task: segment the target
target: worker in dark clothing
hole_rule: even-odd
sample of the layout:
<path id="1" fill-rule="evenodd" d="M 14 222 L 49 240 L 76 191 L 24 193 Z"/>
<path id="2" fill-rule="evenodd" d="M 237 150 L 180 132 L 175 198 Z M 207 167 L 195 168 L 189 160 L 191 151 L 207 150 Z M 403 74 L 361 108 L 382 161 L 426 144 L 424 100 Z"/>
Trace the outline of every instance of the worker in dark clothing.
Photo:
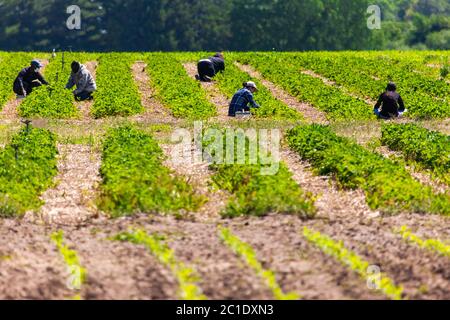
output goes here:
<path id="1" fill-rule="evenodd" d="M 207 82 L 211 82 L 213 77 L 218 73 L 225 70 L 225 65 L 224 58 L 223 54 L 219 52 L 214 55 L 214 56 L 207 59 L 203 59 L 198 62 L 198 75 L 196 75 L 196 79 L 200 81 Z"/>
<path id="2" fill-rule="evenodd" d="M 14 82 L 13 91 L 19 96 L 23 96 L 25 97 L 31 93 L 33 89 L 42 85 L 48 85 L 48 83 L 39 71 L 43 66 L 38 60 L 33 60 L 30 66 L 25 68 L 21 70 Z"/>
<path id="3" fill-rule="evenodd" d="M 256 84 L 250 81 L 243 84 L 243 88 L 236 92 L 231 101 L 228 114 L 230 117 L 234 117 L 238 114 L 250 114 L 250 108 L 258 108 L 260 107 L 254 100 L 253 94 L 258 90 Z"/>
<path id="4" fill-rule="evenodd" d="M 395 83 L 390 82 L 387 86 L 386 92 L 380 95 L 377 103 L 374 108 L 374 113 L 381 119 L 385 119 L 385 120 L 402 116 L 407 110 L 405 108 L 404 103 L 400 95 L 396 92 L 397 88 Z"/>

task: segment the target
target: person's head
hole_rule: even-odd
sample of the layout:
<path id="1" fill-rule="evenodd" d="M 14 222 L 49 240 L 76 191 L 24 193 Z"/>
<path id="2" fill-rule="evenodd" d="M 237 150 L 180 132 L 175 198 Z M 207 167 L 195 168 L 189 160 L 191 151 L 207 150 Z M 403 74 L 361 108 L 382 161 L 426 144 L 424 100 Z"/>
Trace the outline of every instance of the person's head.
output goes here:
<path id="1" fill-rule="evenodd" d="M 224 59 L 224 56 L 222 52 L 218 52 L 213 56 L 219 58 Z"/>
<path id="2" fill-rule="evenodd" d="M 395 92 L 397 89 L 397 87 L 395 83 L 393 82 L 389 82 L 386 89 L 388 90 L 386 91 Z"/>
<path id="3" fill-rule="evenodd" d="M 256 84 L 252 81 L 248 81 L 250 82 L 245 82 L 243 83 L 243 87 L 247 89 L 251 92 L 253 93 L 257 91 L 258 90 Z"/>
<path id="4" fill-rule="evenodd" d="M 79 62 L 75 61 L 74 60 L 71 64 L 71 69 L 73 73 L 78 73 L 79 69 L 80 71 L 81 65 Z"/>
<path id="5" fill-rule="evenodd" d="M 40 61 L 35 59 L 35 61 L 34 59 L 31 63 L 31 68 L 36 72 L 38 72 L 41 67 L 42 69 L 42 63 L 41 65 Z"/>

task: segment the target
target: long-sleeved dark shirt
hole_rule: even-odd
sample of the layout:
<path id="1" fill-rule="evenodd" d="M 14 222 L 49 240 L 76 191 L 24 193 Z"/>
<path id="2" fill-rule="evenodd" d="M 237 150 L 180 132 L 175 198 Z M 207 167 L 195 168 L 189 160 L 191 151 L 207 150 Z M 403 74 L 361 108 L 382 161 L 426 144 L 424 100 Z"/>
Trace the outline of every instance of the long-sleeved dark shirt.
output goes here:
<path id="1" fill-rule="evenodd" d="M 253 95 L 248 89 L 244 88 L 242 88 L 234 95 L 229 107 L 229 110 L 228 115 L 232 117 L 234 117 L 238 111 L 248 111 L 250 108 L 249 103 L 253 108 L 257 108 L 261 107 L 254 101 Z"/>
<path id="2" fill-rule="evenodd" d="M 37 72 L 36 73 L 32 67 L 25 67 L 27 68 L 22 69 L 15 80 L 14 85 L 14 87 L 18 87 L 23 89 L 23 82 L 31 83 L 32 82 L 37 80 L 43 84 L 48 86 L 48 83 L 42 75 L 41 73 Z"/>
<path id="3" fill-rule="evenodd" d="M 213 64 L 215 71 L 216 75 L 219 71 L 220 72 L 225 70 L 225 63 L 224 59 L 223 59 L 219 57 L 209 57 L 208 60 L 210 60 Z"/>
<path id="4" fill-rule="evenodd" d="M 381 107 L 382 108 L 380 112 L 381 115 L 388 118 L 399 115 L 399 111 L 403 112 L 405 109 L 404 103 L 401 97 L 397 92 L 393 91 L 387 91 L 381 94 L 375 107 L 377 110 Z"/>

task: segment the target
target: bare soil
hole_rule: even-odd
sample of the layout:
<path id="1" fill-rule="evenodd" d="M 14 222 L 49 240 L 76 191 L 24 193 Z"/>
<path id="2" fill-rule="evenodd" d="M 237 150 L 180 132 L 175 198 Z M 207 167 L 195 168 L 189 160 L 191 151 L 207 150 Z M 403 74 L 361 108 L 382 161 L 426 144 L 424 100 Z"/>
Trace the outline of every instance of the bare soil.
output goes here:
<path id="1" fill-rule="evenodd" d="M 138 121 L 143 121 L 145 120 L 157 123 L 170 123 L 177 122 L 177 120 L 163 104 L 156 98 L 155 93 L 152 88 L 150 78 L 146 70 L 147 64 L 143 61 L 138 61 L 133 64 L 132 69 L 133 76 L 138 87 L 141 95 L 141 102 L 145 109 L 145 114 L 132 117 Z"/>

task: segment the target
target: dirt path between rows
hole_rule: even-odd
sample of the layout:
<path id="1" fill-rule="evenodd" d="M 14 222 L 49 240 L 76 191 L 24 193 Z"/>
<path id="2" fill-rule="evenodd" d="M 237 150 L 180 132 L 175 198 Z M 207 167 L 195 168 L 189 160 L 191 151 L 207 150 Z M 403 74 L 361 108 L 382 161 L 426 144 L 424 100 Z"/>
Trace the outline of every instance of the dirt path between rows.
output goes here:
<path id="1" fill-rule="evenodd" d="M 202 88 L 206 91 L 208 100 L 216 106 L 218 115 L 215 117 L 211 118 L 211 120 L 217 120 L 215 121 L 225 122 L 230 120 L 230 117 L 228 117 L 229 101 L 227 97 L 220 92 L 213 80 L 213 82 L 208 83 L 206 82 L 200 82 Z M 197 74 L 197 66 L 193 63 L 184 63 L 183 65 L 187 73 L 191 78 L 195 79 L 195 75 Z"/>
<path id="2" fill-rule="evenodd" d="M 371 106 L 374 106 L 377 102 L 368 97 L 361 97 L 353 93 L 348 91 L 345 87 L 342 86 L 337 84 L 336 82 L 329 79 L 319 74 L 318 74 L 311 70 L 302 70 L 301 73 L 318 79 L 322 80 L 324 84 L 335 87 L 342 91 L 343 93 L 352 97 L 356 99 L 361 99 L 366 103 Z"/>
<path id="3" fill-rule="evenodd" d="M 144 61 L 136 61 L 132 66 L 132 73 L 135 81 L 138 87 L 141 97 L 141 103 L 145 110 L 145 114 L 135 116 L 132 118 L 139 121 L 148 120 L 155 123 L 175 123 L 178 121 L 171 113 L 161 102 L 156 99 L 155 94 L 151 86 L 150 77 L 146 71 L 147 65 Z"/>
<path id="4" fill-rule="evenodd" d="M 94 100 L 90 100 L 88 101 L 76 102 L 76 105 L 80 111 L 83 120 L 86 120 L 91 118 L 91 110 L 94 103 Z M 84 63 L 84 65 L 91 74 L 95 81 L 96 79 L 96 73 L 98 65 L 98 61 L 91 61 Z"/>
<path id="5" fill-rule="evenodd" d="M 321 196 L 315 204 L 319 210 L 318 219 L 313 220 L 297 226 L 299 231 L 305 225 L 322 232 L 337 240 L 342 240 L 348 248 L 354 250 L 365 259 L 371 263 L 378 266 L 391 277 L 396 283 L 404 286 L 406 296 L 412 298 L 441 299 L 450 297 L 450 261 L 446 258 L 428 252 L 406 243 L 393 233 L 393 228 L 407 225 L 414 230 L 421 230 L 425 228 L 433 228 L 440 238 L 448 238 L 450 229 L 447 218 L 438 216 L 413 214 L 401 214 L 394 217 L 387 217 L 380 214 L 380 212 L 370 210 L 366 203 L 364 194 L 361 190 L 349 191 L 338 190 L 330 179 L 326 177 L 318 177 L 313 175 L 307 163 L 301 161 L 300 157 L 290 150 L 285 149 L 282 153 L 282 158 L 294 175 L 294 179 L 305 190 Z M 290 223 L 297 224 L 296 220 Z"/>
<path id="6" fill-rule="evenodd" d="M 230 195 L 226 192 L 222 190 L 214 190 L 210 184 L 213 173 L 209 168 L 208 162 L 204 161 L 200 163 L 177 163 L 174 161 L 172 156 L 176 145 L 172 144 L 166 144 L 161 146 L 167 158 L 165 164 L 179 176 L 186 177 L 189 184 L 191 184 L 196 192 L 207 197 L 209 200 L 197 213 L 193 213 L 193 218 L 197 221 L 204 221 L 217 222 L 220 218 L 220 211 L 225 208 L 227 202 Z M 189 151 L 192 155 L 196 150 L 194 147 Z"/>
<path id="7" fill-rule="evenodd" d="M 271 82 L 267 80 L 257 71 L 249 65 L 245 65 L 235 62 L 235 65 L 243 71 L 249 74 L 253 78 L 258 79 L 271 93 L 274 97 L 290 107 L 296 110 L 303 115 L 308 122 L 313 123 L 327 124 L 328 122 L 327 118 L 325 113 L 315 108 L 309 104 L 297 101 L 299 100 L 292 96 L 278 86 Z"/>
<path id="8" fill-rule="evenodd" d="M 95 206 L 95 192 L 97 185 L 100 181 L 99 171 L 100 165 L 100 155 L 89 146 L 79 145 L 59 145 L 58 175 L 55 180 L 58 185 L 54 188 L 47 190 L 41 197 L 45 203 L 39 212 L 34 214 L 28 212 L 26 219 L 36 222 L 42 221 L 47 224 L 66 225 L 79 225 L 87 222 L 98 214 Z"/>
<path id="9" fill-rule="evenodd" d="M 4 106 L 3 108 L 0 112 L 0 119 L 13 120 L 13 121 L 19 119 L 18 108 L 22 102 L 24 100 L 16 98 L 16 94 L 14 94 L 14 97 L 9 100 Z M 41 62 L 43 66 L 41 72 L 44 73 L 46 67 L 49 63 L 49 61 L 45 59 L 46 60 L 41 60 Z"/>

